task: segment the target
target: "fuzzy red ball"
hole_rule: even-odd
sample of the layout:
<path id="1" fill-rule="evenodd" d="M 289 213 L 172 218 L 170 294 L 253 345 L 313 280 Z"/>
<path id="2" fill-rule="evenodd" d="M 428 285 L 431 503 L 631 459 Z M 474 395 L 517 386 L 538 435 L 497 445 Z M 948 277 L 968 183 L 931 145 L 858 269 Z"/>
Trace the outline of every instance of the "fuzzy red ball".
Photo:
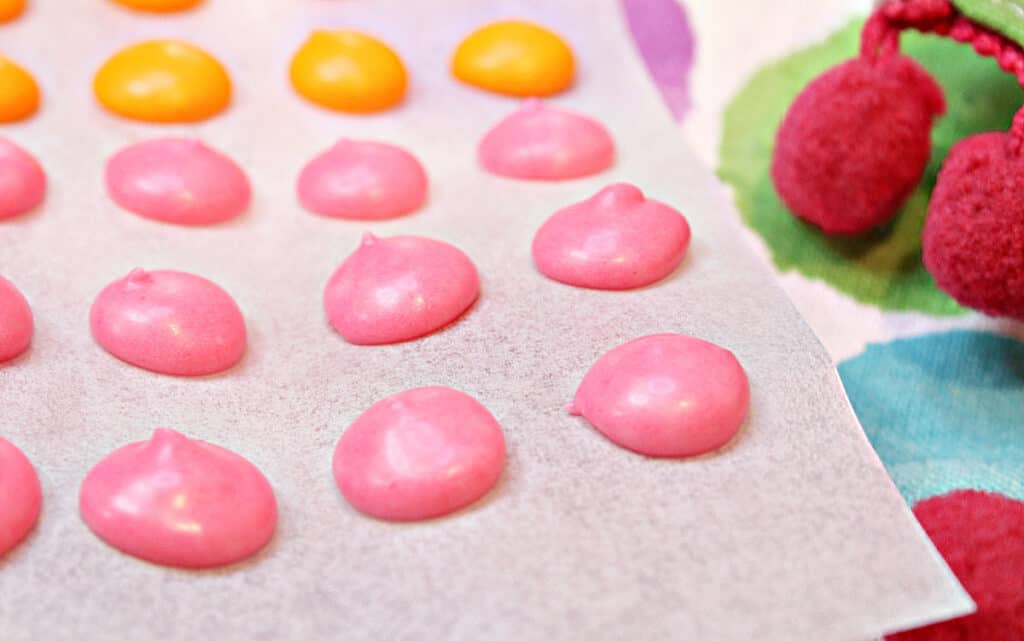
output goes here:
<path id="1" fill-rule="evenodd" d="M 885 637 L 887 641 L 1024 641 L 1024 503 L 995 493 L 970 490 L 958 490 L 945 495 L 923 500 L 914 507 L 914 513 L 942 555 L 977 605 L 977 613 L 953 620 Z"/>
<path id="2" fill-rule="evenodd" d="M 931 197 L 923 238 L 923 256 L 925 265 L 939 286 L 961 303 L 995 316 L 1006 316 L 1024 320 L 1024 157 L 1011 151 L 1010 134 L 991 132 L 970 136 L 957 143 L 946 158 Z"/>
<path id="3" fill-rule="evenodd" d="M 780 197 L 795 215 L 821 228 L 825 233 L 848 234 L 861 233 L 889 220 L 918 183 L 930 157 L 932 120 L 946 110 L 941 88 L 925 70 L 909 57 L 895 54 L 872 61 L 862 57 L 837 65 L 807 85 L 791 106 L 778 131 L 770 173 Z"/>

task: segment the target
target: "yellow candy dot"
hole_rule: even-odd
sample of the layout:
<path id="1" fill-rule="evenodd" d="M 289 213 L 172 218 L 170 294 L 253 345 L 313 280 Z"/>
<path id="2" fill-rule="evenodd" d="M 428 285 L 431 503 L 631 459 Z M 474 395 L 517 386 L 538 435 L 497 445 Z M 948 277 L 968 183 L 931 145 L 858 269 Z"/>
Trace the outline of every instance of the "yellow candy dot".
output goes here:
<path id="1" fill-rule="evenodd" d="M 0 22 L 4 22 L 15 18 L 21 14 L 26 4 L 26 0 L 0 0 Z"/>
<path id="2" fill-rule="evenodd" d="M 7 58 L 0 56 L 0 122 L 11 122 L 23 119 L 34 113 L 38 108 L 40 100 L 40 93 L 37 83 L 29 73 L 19 65 Z"/>
<path id="3" fill-rule="evenodd" d="M 173 12 L 188 9 L 200 3 L 203 0 L 113 0 L 116 2 L 135 10 L 153 12 Z"/>
<path id="4" fill-rule="evenodd" d="M 558 35 L 540 26 L 524 21 L 509 20 L 491 23 L 470 34 L 457 48 L 452 61 L 452 73 L 463 82 L 494 92 L 514 96 L 547 96 L 564 90 L 572 83 L 575 67 L 572 50 Z"/>
<path id="5" fill-rule="evenodd" d="M 296 53 L 290 67 L 291 83 L 300 94 L 316 104 L 338 111 L 362 113 L 382 110 L 393 106 L 402 100 L 407 86 L 407 74 L 401 59 L 387 44 L 366 34 L 348 30 L 333 31 L 315 31 Z"/>
<path id="6" fill-rule="evenodd" d="M 198 47 L 181 41 L 162 40 L 142 42 L 124 49 L 113 56 L 100 68 L 94 79 L 94 91 L 99 101 L 109 110 L 124 117 L 151 122 L 193 122 L 211 117 L 226 108 L 231 99 L 231 81 L 225 70 L 217 60 Z"/>

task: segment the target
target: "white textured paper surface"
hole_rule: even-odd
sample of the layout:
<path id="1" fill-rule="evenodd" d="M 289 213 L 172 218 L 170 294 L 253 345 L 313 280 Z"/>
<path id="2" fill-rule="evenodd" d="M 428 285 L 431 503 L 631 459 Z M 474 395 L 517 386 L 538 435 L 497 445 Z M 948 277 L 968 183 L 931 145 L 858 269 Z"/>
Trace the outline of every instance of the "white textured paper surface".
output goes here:
<path id="1" fill-rule="evenodd" d="M 82 639 L 355 640 L 559 640 L 843 641 L 965 612 L 971 605 L 922 535 L 855 424 L 826 353 L 739 239 L 717 184 L 685 148 L 635 57 L 614 2 L 210 0 L 202 10 L 176 17 L 141 17 L 96 0 L 38 1 L 26 18 L 0 31 L 0 48 L 35 72 L 45 91 L 45 108 L 32 121 L 0 130 L 38 155 L 52 179 L 46 206 L 33 216 L 0 225 L 0 272 L 20 286 L 33 306 L 38 328 L 30 354 L 0 369 L 0 433 L 20 445 L 40 468 L 45 506 L 38 531 L 0 563 L 0 635 L 5 641 Z M 159 568 L 120 554 L 92 536 L 77 515 L 77 486 L 89 468 L 105 454 L 164 425 L 227 447 L 254 461 L 274 484 L 281 507 L 275 542 L 254 560 L 230 568 L 200 573 Z M 363 517 L 345 504 L 330 478 L 330 460 L 337 437 L 361 411 L 387 394 L 428 383 L 450 385 L 481 399 L 504 426 L 510 450 L 506 475 L 488 499 L 453 518 L 397 526 Z M 557 102 L 594 115 L 610 126 L 621 150 L 616 168 L 598 177 L 559 184 L 520 183 L 485 175 L 475 164 L 474 145 L 486 128 L 515 107 L 515 102 L 462 87 L 448 77 L 447 59 L 458 38 L 473 26 L 498 16 L 532 16 L 568 36 L 579 55 L 579 82 Z M 618 449 L 563 409 L 587 367 L 607 349 L 641 335 L 667 331 L 690 333 L 732 349 L 747 369 L 752 383 L 752 416 L 738 438 L 720 453 L 684 462 L 648 460 Z M 476 261 L 482 276 L 483 297 L 461 323 L 426 339 L 389 347 L 350 347 L 328 328 L 319 301 L 327 277 L 368 228 L 379 234 L 419 233 L 454 242 Z M 233 293 L 246 315 L 251 339 L 244 363 L 224 375 L 195 380 L 165 377 L 130 367 L 105 353 L 90 338 L 86 314 L 96 292 L 134 267 L 183 269 L 211 278 Z M 578 290 L 546 280 L 533 270 L 528 249 L 533 232 L 549 214 L 615 180 L 628 180 L 686 213 L 695 238 L 684 268 L 663 284 L 624 294 Z M 124 144 L 171 132 L 193 133 L 236 158 L 248 171 L 256 190 L 252 211 L 233 223 L 210 229 L 187 229 L 153 223 L 120 211 L 103 193 L 102 162 Z M 220 56 L 236 80 L 235 104 L 227 113 L 197 127 L 159 127 L 116 120 L 92 103 L 90 76 L 105 57 L 130 41 L 156 36 L 184 36 Z M 430 206 L 411 217 L 370 225 L 317 218 L 300 210 L 292 191 L 301 164 L 341 136 L 394 140 L 419 154 L 432 178 Z M 412 87 L 405 107 L 376 117 L 350 117 L 319 111 L 294 96 L 286 80 L 287 61 L 311 27 L 344 26 L 366 29 L 395 44 L 411 69 Z"/>

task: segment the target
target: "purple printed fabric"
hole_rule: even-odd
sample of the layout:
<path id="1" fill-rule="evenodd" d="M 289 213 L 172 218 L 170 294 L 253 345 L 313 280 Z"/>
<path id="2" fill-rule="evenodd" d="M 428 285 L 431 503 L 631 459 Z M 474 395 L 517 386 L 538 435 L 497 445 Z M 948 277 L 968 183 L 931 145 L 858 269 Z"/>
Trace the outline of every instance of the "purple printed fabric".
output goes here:
<path id="1" fill-rule="evenodd" d="M 692 105 L 689 90 L 689 76 L 695 57 L 695 38 L 682 5 L 678 0 L 620 0 L 634 41 L 651 75 L 675 119 L 681 121 Z"/>

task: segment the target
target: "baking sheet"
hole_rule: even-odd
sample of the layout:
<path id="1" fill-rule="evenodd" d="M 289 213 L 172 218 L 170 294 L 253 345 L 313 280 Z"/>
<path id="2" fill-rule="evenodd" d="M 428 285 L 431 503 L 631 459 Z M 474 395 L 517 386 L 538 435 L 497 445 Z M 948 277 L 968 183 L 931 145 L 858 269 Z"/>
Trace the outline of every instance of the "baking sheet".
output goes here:
<path id="1" fill-rule="evenodd" d="M 21 446 L 39 468 L 45 493 L 42 519 L 31 539 L 0 562 L 0 634 L 5 640 L 132 639 L 316 640 L 651 639 L 849 641 L 966 612 L 972 606 L 913 520 L 855 422 L 826 353 L 739 239 L 721 188 L 684 145 L 641 67 L 615 2 L 209 0 L 201 10 L 178 16 L 143 17 L 94 0 L 37 1 L 25 18 L 0 30 L 0 48 L 35 72 L 45 92 L 44 108 L 33 120 L 0 131 L 37 154 L 52 179 L 48 200 L 39 213 L 0 225 L 0 272 L 19 285 L 33 306 L 38 328 L 30 354 L 0 369 L 0 433 Z M 217 571 L 191 572 L 157 567 L 120 554 L 92 536 L 77 515 L 77 485 L 95 461 L 127 442 L 143 439 L 157 426 L 168 426 L 232 449 L 258 464 L 275 486 L 281 510 L 275 543 L 253 560 Z M 451 518 L 407 526 L 374 521 L 348 508 L 333 484 L 329 464 L 337 437 L 361 411 L 387 394 L 429 383 L 449 385 L 481 399 L 505 428 L 510 462 L 500 485 L 485 501 Z M 447 74 L 447 59 L 460 36 L 483 21 L 506 16 L 529 17 L 550 25 L 572 41 L 580 65 L 577 87 L 552 102 L 595 115 L 611 128 L 621 151 L 615 169 L 594 178 L 554 184 L 523 183 L 486 175 L 474 163 L 478 137 L 517 103 L 458 85 Z M 735 351 L 752 383 L 752 416 L 736 440 L 717 454 L 685 461 L 654 461 L 620 450 L 563 409 L 588 366 L 605 351 L 634 337 L 665 330 L 694 334 Z M 482 277 L 482 298 L 461 322 L 424 340 L 384 347 L 351 347 L 329 329 L 319 304 L 326 278 L 365 232 L 423 234 L 454 242 L 474 258 Z M 136 266 L 188 270 L 215 280 L 233 294 L 246 314 L 251 341 L 244 362 L 226 374 L 191 381 L 144 372 L 113 359 L 92 341 L 86 320 L 91 300 L 104 285 Z M 682 268 L 666 282 L 634 292 L 589 292 L 547 281 L 532 268 L 529 251 L 533 232 L 548 215 L 616 180 L 628 180 L 686 213 L 694 230 L 694 243 Z M 127 143 L 170 133 L 196 135 L 238 159 L 254 181 L 254 207 L 239 220 L 215 228 L 187 229 L 154 223 L 120 211 L 103 193 L 104 159 Z M 236 83 L 232 109 L 199 126 L 156 126 L 117 120 L 94 105 L 89 85 L 95 68 L 120 46 L 143 38 L 178 36 L 200 44 L 225 61 Z M 432 179 L 429 205 L 411 217 L 371 225 L 318 218 L 299 210 L 292 186 L 302 164 L 342 136 L 396 141 L 420 155 Z M 370 118 L 327 113 L 297 99 L 286 82 L 288 59 L 312 27 L 364 28 L 395 45 L 410 68 L 412 87 L 404 107 Z"/>

